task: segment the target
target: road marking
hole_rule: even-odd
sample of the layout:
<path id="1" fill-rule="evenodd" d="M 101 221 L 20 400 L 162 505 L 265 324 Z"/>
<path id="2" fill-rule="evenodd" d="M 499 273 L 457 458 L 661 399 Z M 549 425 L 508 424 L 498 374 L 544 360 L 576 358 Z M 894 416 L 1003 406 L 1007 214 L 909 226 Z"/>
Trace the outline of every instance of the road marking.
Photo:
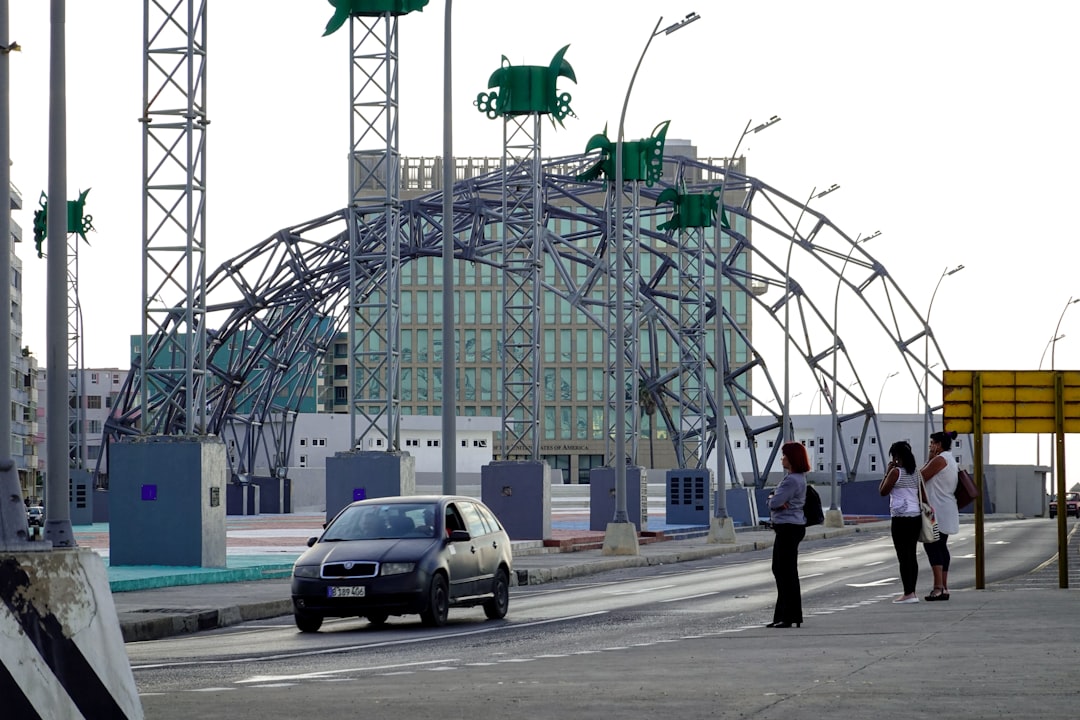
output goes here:
<path id="1" fill-rule="evenodd" d="M 809 574 L 803 574 L 799 576 L 800 580 L 811 578 L 824 575 L 824 573 L 811 573 Z"/>
<path id="2" fill-rule="evenodd" d="M 809 556 L 802 559 L 806 562 L 828 562 L 842 559 L 840 556 L 822 557 Z"/>
<path id="3" fill-rule="evenodd" d="M 662 600 L 658 601 L 662 603 L 678 602 L 716 595 L 720 594 L 719 591 L 713 591 L 694 595 Z"/>
<path id="4" fill-rule="evenodd" d="M 867 583 L 848 583 L 847 585 L 850 587 L 862 588 L 869 587 L 873 587 L 886 585 L 894 583 L 899 578 L 893 577 L 875 581 Z"/>
<path id="5" fill-rule="evenodd" d="M 391 670 L 400 668 L 417 667 L 428 665 L 437 665 L 460 661 L 457 659 L 440 659 L 387 665 L 337 669 L 322 671 L 285 675 L 254 676 L 250 678 L 235 681 L 236 684 L 247 684 L 273 682 L 279 682 L 289 680 L 300 680 L 320 678 L 354 672 L 376 672 L 382 670 Z"/>
<path id="6" fill-rule="evenodd" d="M 605 591 L 604 594 L 615 596 L 633 595 L 676 587 L 675 583 L 666 585 L 636 589 Z"/>
<path id="7" fill-rule="evenodd" d="M 885 561 L 874 561 L 876 562 L 872 562 L 864 564 L 864 567 L 871 567 L 879 565 L 884 564 Z"/>

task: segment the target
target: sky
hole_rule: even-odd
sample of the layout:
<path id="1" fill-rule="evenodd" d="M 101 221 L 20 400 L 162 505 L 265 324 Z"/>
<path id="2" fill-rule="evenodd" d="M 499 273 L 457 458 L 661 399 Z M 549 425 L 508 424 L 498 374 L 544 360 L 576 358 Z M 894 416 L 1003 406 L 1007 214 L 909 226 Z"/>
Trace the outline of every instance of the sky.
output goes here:
<path id="1" fill-rule="evenodd" d="M 667 26 L 695 10 L 702 20 L 652 42 L 634 84 L 626 119 L 626 137 L 645 137 L 660 120 L 671 119 L 668 137 L 693 139 L 702 157 L 729 155 L 747 123 L 779 116 L 782 121 L 742 143 L 749 173 L 794 198 L 835 183 L 841 188 L 814 205 L 849 235 L 882 233 L 864 248 L 885 266 L 918 309 L 932 304 L 931 325 L 950 369 L 1036 369 L 1060 318 L 1062 338 L 1052 348 L 1058 370 L 1080 366 L 1080 309 L 1062 312 L 1080 290 L 1068 247 L 1079 238 L 1073 210 L 1080 185 L 1075 82 L 1080 50 L 1072 35 L 1080 20 L 1080 5 L 1055 0 L 882 2 L 765 0 L 749 3 L 684 2 L 460 0 L 453 5 L 454 152 L 458 156 L 501 155 L 501 127 L 472 106 L 504 54 L 512 64 L 546 64 L 564 44 L 578 83 L 566 85 L 576 117 L 542 136 L 544 156 L 580 153 L 591 135 L 617 123 L 632 70 L 661 14 Z M 349 44 L 347 32 L 320 37 L 334 9 L 326 1 L 208 1 L 207 253 L 209 270 L 278 230 L 337 210 L 347 202 Z M 100 3 L 66 3 L 68 199 L 91 187 L 86 206 L 96 229 L 80 252 L 80 300 L 84 311 L 86 367 L 127 367 L 128 338 L 140 329 L 142 1 L 115 0 L 104 13 Z M 12 182 L 23 192 L 24 209 L 14 215 L 24 232 L 24 345 L 45 358 L 45 265 L 33 252 L 32 213 L 47 183 L 50 2 L 10 0 L 10 36 L 23 50 L 10 56 Z M 442 155 L 443 1 L 433 0 L 424 11 L 402 18 L 400 26 L 400 149 L 404 156 Z M 917 391 L 910 379 L 888 378 L 896 368 L 883 361 L 859 370 L 873 400 L 880 391 L 882 412 L 917 412 Z M 1033 461 L 1034 437 L 994 440 L 991 462 Z M 966 266 L 937 285 L 945 268 Z"/>

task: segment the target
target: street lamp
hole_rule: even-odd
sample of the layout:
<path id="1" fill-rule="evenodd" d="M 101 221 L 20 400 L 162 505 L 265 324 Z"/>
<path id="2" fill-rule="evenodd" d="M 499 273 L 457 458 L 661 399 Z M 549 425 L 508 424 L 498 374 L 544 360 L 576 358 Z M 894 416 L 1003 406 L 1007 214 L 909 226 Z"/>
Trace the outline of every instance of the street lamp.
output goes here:
<path id="1" fill-rule="evenodd" d="M 452 85 L 451 20 L 452 0 L 446 0 L 444 28 L 443 159 L 443 226 L 442 237 L 443 310 L 443 396 L 441 433 L 442 437 L 443 493 L 452 495 L 456 493 L 456 361 L 454 349 L 454 256 L 455 242 L 453 204 L 453 192 L 454 176 L 452 142 Z"/>
<path id="2" fill-rule="evenodd" d="M 838 511 L 836 500 L 836 466 L 838 426 L 839 422 L 837 410 L 837 382 L 839 345 L 838 328 L 838 321 L 839 293 L 842 285 L 844 272 L 853 253 L 858 246 L 880 236 L 881 232 L 878 230 L 864 238 L 859 234 L 846 255 L 839 274 L 834 299 L 833 341 L 832 352 L 833 366 L 832 370 L 833 384 L 833 395 L 831 405 L 831 448 L 830 471 L 831 492 L 830 511 Z M 842 527 L 843 523 L 842 516 L 831 518 L 826 524 L 831 526 Z"/>
<path id="3" fill-rule="evenodd" d="M 953 275 L 965 268 L 964 264 L 960 264 L 952 269 L 947 268 L 943 271 L 936 284 L 929 303 L 925 321 L 924 340 L 924 372 L 923 397 L 925 404 L 925 413 L 923 421 L 923 442 L 927 441 L 930 432 L 931 406 L 929 396 L 929 357 L 928 353 L 930 330 L 929 321 L 933 303 L 942 281 L 945 277 Z"/>
<path id="4" fill-rule="evenodd" d="M 625 221 L 622 214 L 624 121 L 633 85 L 646 53 L 653 39 L 661 34 L 668 35 L 701 18 L 696 12 L 691 12 L 679 21 L 661 30 L 662 15 L 658 20 L 646 43 L 632 75 L 624 100 L 620 117 L 615 156 L 616 214 L 617 230 L 615 247 L 616 263 L 616 336 L 618 340 L 615 361 L 616 398 L 615 423 L 617 430 L 615 438 L 616 511 L 612 523 L 629 524 L 626 499 L 626 466 L 625 357 L 625 333 L 623 271 L 625 260 Z M 634 540 L 636 550 L 636 534 Z"/>
<path id="5" fill-rule="evenodd" d="M 733 528 L 727 527 L 726 490 L 726 424 L 724 416 L 727 356 L 726 338 L 724 334 L 723 301 L 723 223 L 727 180 L 731 165 L 746 135 L 752 133 L 756 134 L 780 121 L 781 117 L 774 115 L 767 120 L 751 128 L 752 120 L 748 121 L 733 151 L 726 160 L 724 174 L 720 187 L 720 203 L 714 227 L 714 274 L 715 283 L 714 296 L 716 328 L 714 344 L 715 374 L 714 382 L 716 406 L 715 434 L 716 470 L 717 489 L 714 516 L 715 521 L 710 522 L 710 542 L 733 539 Z"/>
<path id="6" fill-rule="evenodd" d="M 899 371 L 895 371 L 888 375 L 887 375 L 882 384 L 879 394 L 878 402 L 875 410 L 877 414 L 880 414 L 880 411 L 884 387 L 888 380 L 889 379 L 898 375 Z"/>
<path id="7" fill-rule="evenodd" d="M 790 424 L 789 394 L 790 386 L 790 364 L 789 360 L 790 344 L 790 294 L 791 290 L 790 273 L 790 266 L 793 248 L 798 239 L 798 230 L 801 220 L 810 201 L 821 198 L 839 189 L 839 185 L 834 183 L 829 187 L 819 192 L 816 186 L 812 189 L 808 198 L 801 208 L 800 213 L 794 227 L 787 255 L 785 270 L 784 335 L 784 364 L 785 368 L 784 382 L 783 425 L 782 437 L 785 442 L 793 439 Z"/>
<path id="8" fill-rule="evenodd" d="M 1064 334 L 1059 334 L 1060 326 L 1065 313 L 1070 305 L 1080 302 L 1080 298 L 1073 298 L 1071 295 L 1069 299 L 1065 304 L 1057 322 L 1053 336 L 1048 342 L 1040 359 L 1039 370 L 1041 371 L 1047 348 L 1051 350 L 1051 370 L 1055 369 L 1054 354 L 1054 349 L 1056 349 L 1056 342 L 1064 337 Z M 1037 434 L 1037 442 L 1036 465 L 1040 465 L 1041 445 L 1041 434 Z M 1050 460 L 1054 460 L 1053 454 Z"/>

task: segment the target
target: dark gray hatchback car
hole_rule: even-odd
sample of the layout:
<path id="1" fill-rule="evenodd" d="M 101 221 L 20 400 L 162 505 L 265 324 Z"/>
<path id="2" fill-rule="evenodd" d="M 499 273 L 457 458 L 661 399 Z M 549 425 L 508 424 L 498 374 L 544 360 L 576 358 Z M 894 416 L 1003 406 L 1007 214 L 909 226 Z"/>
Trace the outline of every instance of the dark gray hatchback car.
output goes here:
<path id="1" fill-rule="evenodd" d="M 308 540 L 309 549 L 294 564 L 291 591 L 296 625 L 301 632 L 318 632 L 325 617 L 363 616 L 374 625 L 384 624 L 391 615 L 419 614 L 425 624 L 436 627 L 446 624 L 449 608 L 482 605 L 488 619 L 501 619 L 508 612 L 512 557 L 510 538 L 490 509 L 476 499 L 457 496 L 406 496 L 370 499 L 352 503 L 339 512 L 319 537 Z"/>

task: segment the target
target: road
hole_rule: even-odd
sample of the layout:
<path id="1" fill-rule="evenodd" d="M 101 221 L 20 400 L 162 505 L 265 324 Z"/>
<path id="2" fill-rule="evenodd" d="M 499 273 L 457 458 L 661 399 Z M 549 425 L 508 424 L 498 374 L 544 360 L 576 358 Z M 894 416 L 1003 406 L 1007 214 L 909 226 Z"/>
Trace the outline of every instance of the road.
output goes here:
<path id="1" fill-rule="evenodd" d="M 791 660 L 783 646 L 838 622 L 846 632 L 866 633 L 872 649 L 883 651 L 880 642 L 868 638 L 880 628 L 873 612 L 893 607 L 888 601 L 900 593 L 895 555 L 888 536 L 853 537 L 807 543 L 799 561 L 807 623 L 801 630 L 765 631 L 775 595 L 768 550 L 676 565 L 611 572 L 582 581 L 513 589 L 508 620 L 488 623 L 479 609 L 453 611 L 446 628 L 424 629 L 414 617 L 400 618 L 379 630 L 358 619 L 330 620 L 319 634 L 299 634 L 288 617 L 154 642 L 126 645 L 147 718 L 212 718 L 343 717 L 364 702 L 363 717 L 508 717 L 506 704 L 543 705 L 546 716 L 582 717 L 666 701 L 656 710 L 709 718 L 721 683 L 726 693 L 748 684 L 768 682 L 770 666 L 756 667 L 742 684 L 731 680 L 747 671 L 739 658 L 781 643 L 771 662 Z M 1029 571 L 1054 555 L 1056 539 L 1044 520 L 1020 520 L 986 525 L 986 579 L 989 587 Z M 951 542 L 954 562 L 949 584 L 955 595 L 974 585 L 973 527 L 967 524 Z M 921 559 L 920 595 L 930 590 L 929 571 Z M 463 706 L 477 701 L 491 712 L 466 712 Z M 955 600 L 926 606 L 953 610 L 962 606 Z M 757 708 L 765 694 L 755 687 L 751 706 Z"/>

